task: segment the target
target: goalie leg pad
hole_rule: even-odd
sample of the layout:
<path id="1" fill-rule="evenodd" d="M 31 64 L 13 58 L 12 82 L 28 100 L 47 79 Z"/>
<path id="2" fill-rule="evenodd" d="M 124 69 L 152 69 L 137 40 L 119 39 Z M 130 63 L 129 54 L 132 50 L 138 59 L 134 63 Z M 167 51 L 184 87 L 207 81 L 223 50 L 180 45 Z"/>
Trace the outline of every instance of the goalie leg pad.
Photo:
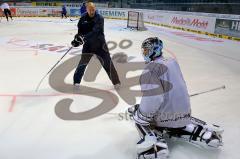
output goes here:
<path id="1" fill-rule="evenodd" d="M 162 139 L 162 135 L 160 136 L 156 136 L 155 134 L 149 127 L 136 124 L 137 129 L 139 132 L 141 139 L 137 144 L 137 159 L 164 159 L 168 157 L 169 153 L 167 144 L 163 138 Z"/>
<path id="2" fill-rule="evenodd" d="M 223 145 L 222 138 L 221 134 L 219 134 L 214 131 L 206 129 L 207 128 L 200 125 L 193 124 L 189 124 L 183 128 L 167 129 L 167 134 L 169 138 L 175 138 L 183 140 L 194 144 L 200 146 L 205 147 L 209 147 L 218 148 L 218 147 Z"/>
<path id="3" fill-rule="evenodd" d="M 205 129 L 207 129 L 212 132 L 216 132 L 215 133 L 220 135 L 224 132 L 223 128 L 215 124 L 209 124 L 201 120 L 194 117 L 191 117 L 191 121 L 193 124 L 200 125 Z"/>

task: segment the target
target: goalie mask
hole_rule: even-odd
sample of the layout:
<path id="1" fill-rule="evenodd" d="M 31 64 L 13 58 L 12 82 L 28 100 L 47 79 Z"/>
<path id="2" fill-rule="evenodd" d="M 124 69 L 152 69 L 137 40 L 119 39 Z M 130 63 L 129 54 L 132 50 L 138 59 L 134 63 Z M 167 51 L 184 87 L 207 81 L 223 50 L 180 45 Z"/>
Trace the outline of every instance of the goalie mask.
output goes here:
<path id="1" fill-rule="evenodd" d="M 162 42 L 159 38 L 155 37 L 150 37 L 152 38 L 146 38 L 148 39 L 144 40 L 141 47 L 143 56 L 145 61 L 148 62 L 153 61 L 156 57 L 160 57 L 162 54 L 163 43 Z"/>

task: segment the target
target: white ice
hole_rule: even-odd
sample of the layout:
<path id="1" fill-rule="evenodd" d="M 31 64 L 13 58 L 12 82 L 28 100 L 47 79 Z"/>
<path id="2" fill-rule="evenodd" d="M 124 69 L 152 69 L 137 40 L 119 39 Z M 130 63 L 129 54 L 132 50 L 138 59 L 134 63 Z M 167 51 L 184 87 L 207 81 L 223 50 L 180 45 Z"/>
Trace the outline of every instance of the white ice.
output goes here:
<path id="1" fill-rule="evenodd" d="M 135 145 L 139 138 L 133 122 L 126 118 L 122 119 L 117 113 L 124 113 L 129 106 L 118 94 L 114 89 L 103 68 L 94 82 L 83 81 L 81 85 L 102 89 L 106 92 L 115 94 L 119 100 L 116 107 L 109 112 L 89 120 L 62 120 L 55 113 L 55 104 L 63 98 L 70 98 L 75 99 L 70 109 L 74 112 L 79 112 L 91 109 L 100 103 L 101 99 L 89 96 L 60 93 L 49 85 L 48 80 L 49 76 L 44 80 L 38 92 L 35 89 L 39 81 L 60 58 L 69 47 L 74 35 L 77 31 L 77 21 L 72 22 L 68 19 L 50 18 L 17 18 L 9 22 L 2 18 L 0 25 L 0 159 L 7 159 L 93 159 L 132 159 L 136 158 Z M 186 143 L 169 141 L 170 159 L 239 159 L 238 149 L 240 144 L 240 42 L 215 38 L 183 31 L 147 25 L 148 30 L 142 32 L 126 30 L 126 21 L 105 19 L 105 32 L 107 41 L 113 41 L 118 44 L 125 39 L 131 40 L 133 44 L 130 48 L 122 49 L 118 46 L 111 50 L 111 54 L 122 52 L 133 58 L 129 62 L 143 62 L 140 46 L 142 41 L 147 37 L 156 36 L 160 37 L 164 44 L 164 55 L 176 57 L 179 62 L 187 84 L 190 94 L 196 93 L 225 85 L 227 88 L 196 96 L 191 98 L 192 112 L 194 116 L 211 123 L 221 125 L 225 131 L 223 136 L 224 146 L 218 150 L 201 149 Z M 81 48 L 75 49 L 66 56 L 61 63 L 81 52 Z M 72 85 L 73 70 L 64 81 Z M 128 76 L 139 75 L 140 71 L 127 73 Z M 140 98 L 136 98 L 138 103 Z"/>

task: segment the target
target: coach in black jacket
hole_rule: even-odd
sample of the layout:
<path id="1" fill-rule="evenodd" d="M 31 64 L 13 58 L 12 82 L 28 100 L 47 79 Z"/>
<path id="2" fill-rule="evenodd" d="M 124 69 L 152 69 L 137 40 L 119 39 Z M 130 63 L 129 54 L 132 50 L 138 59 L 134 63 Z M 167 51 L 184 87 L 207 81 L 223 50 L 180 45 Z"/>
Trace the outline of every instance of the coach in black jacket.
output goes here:
<path id="1" fill-rule="evenodd" d="M 72 42 L 72 46 L 76 47 L 84 43 L 82 51 L 82 56 L 80 61 L 74 74 L 74 85 L 79 85 L 87 65 L 94 54 L 97 55 L 97 56 L 108 75 L 110 79 L 115 87 L 115 88 L 119 88 L 120 87 L 120 83 L 118 75 L 116 70 L 112 62 L 107 45 L 105 40 L 104 29 L 104 19 L 101 15 L 96 12 L 96 8 L 94 4 L 95 3 L 89 2 L 87 5 L 87 13 L 84 14 L 80 19 L 78 23 L 78 34 L 77 34 Z"/>

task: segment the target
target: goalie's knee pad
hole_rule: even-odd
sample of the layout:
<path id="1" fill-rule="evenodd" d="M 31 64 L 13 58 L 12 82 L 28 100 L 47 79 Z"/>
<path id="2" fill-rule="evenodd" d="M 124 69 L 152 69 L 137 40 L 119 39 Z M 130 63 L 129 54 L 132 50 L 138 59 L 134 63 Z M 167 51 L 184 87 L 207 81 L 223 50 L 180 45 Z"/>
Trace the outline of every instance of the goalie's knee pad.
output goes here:
<path id="1" fill-rule="evenodd" d="M 170 138 L 173 137 L 184 140 L 197 145 L 200 146 L 206 147 L 211 147 L 218 148 L 218 147 L 223 145 L 222 138 L 221 134 L 216 132 L 211 129 L 208 129 L 206 126 L 194 124 L 195 123 L 190 123 L 192 124 L 189 124 L 183 128 L 173 129 L 168 129 L 167 132 Z"/>
<path id="2" fill-rule="evenodd" d="M 153 120 L 151 117 L 145 116 L 140 112 L 139 108 L 139 104 L 137 104 L 133 106 L 129 108 L 128 107 L 128 112 L 131 117 L 132 117 L 136 124 L 147 126 L 149 126 L 151 121 Z"/>
<path id="3" fill-rule="evenodd" d="M 157 137 L 153 135 L 147 135 L 137 143 L 137 159 L 166 159 L 168 157 L 169 153 L 167 144 L 163 138 L 161 137 Z"/>

